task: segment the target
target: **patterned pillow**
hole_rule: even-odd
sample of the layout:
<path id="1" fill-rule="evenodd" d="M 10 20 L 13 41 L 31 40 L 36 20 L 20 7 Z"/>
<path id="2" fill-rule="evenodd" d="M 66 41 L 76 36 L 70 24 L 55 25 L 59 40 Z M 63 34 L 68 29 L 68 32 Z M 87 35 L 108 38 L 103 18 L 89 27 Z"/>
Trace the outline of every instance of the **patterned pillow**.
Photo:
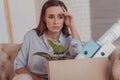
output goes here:
<path id="1" fill-rule="evenodd" d="M 15 73 L 14 72 L 13 67 L 13 63 L 14 59 L 16 56 L 21 46 L 21 44 L 0 44 L 0 80 L 12 80 L 13 77 Z"/>
<path id="2" fill-rule="evenodd" d="M 2 52 L 2 48 L 0 48 L 0 74 L 1 80 L 6 80 L 7 76 L 6 78 L 6 73 L 5 68 L 8 61 L 8 57 L 7 52 L 6 54 L 3 50 Z"/>

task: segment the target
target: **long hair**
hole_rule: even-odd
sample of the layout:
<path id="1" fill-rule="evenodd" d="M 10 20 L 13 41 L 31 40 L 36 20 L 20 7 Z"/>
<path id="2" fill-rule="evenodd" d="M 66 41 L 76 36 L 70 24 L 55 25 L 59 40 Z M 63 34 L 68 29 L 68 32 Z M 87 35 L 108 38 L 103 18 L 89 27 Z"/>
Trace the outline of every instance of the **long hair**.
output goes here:
<path id="1" fill-rule="evenodd" d="M 47 29 L 46 24 L 44 20 L 45 19 L 46 9 L 52 6 L 59 6 L 64 7 L 64 8 L 67 12 L 67 9 L 65 5 L 62 1 L 58 0 L 48 0 L 43 6 L 41 11 L 40 20 L 38 26 L 34 29 L 37 33 L 38 36 L 44 35 L 43 34 Z M 67 26 L 64 22 L 62 30 L 63 35 L 64 34 L 67 36 L 71 35 L 70 34 Z"/>

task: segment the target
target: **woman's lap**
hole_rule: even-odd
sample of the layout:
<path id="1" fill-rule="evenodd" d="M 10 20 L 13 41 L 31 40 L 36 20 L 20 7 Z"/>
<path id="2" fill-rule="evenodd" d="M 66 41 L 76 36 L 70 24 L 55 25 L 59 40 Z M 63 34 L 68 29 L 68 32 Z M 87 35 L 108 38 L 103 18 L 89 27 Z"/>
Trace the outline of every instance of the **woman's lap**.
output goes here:
<path id="1" fill-rule="evenodd" d="M 31 76 L 28 74 L 19 74 L 15 75 L 16 76 L 12 79 L 15 80 L 33 80 Z"/>

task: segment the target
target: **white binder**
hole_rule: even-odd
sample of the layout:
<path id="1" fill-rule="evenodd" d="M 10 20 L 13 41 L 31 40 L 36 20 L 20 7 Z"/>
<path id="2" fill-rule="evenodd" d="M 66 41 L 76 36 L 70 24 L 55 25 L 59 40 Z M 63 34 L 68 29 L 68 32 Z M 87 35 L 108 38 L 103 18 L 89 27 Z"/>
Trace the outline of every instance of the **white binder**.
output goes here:
<path id="1" fill-rule="evenodd" d="M 93 57 L 93 58 L 100 57 L 107 57 L 114 51 L 116 47 L 109 41 L 103 45 Z"/>

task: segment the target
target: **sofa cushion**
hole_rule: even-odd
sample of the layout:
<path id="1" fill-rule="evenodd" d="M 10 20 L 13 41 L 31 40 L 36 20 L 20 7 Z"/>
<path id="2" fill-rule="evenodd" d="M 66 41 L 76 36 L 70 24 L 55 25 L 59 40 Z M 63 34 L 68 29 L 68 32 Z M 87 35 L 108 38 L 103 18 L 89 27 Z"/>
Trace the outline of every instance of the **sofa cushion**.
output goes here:
<path id="1" fill-rule="evenodd" d="M 14 76 L 13 63 L 14 59 L 16 56 L 20 48 L 21 44 L 0 44 L 0 80 L 12 80 L 13 76 Z"/>

